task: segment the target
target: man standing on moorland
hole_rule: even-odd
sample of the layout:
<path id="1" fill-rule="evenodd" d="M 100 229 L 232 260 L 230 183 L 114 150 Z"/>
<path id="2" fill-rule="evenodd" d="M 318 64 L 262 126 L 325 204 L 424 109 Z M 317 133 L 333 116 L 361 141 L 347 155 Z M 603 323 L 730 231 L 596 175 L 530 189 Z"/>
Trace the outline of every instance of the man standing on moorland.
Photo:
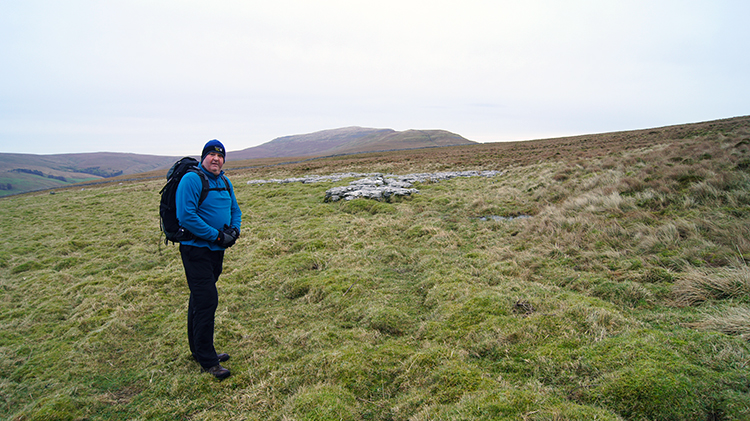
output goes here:
<path id="1" fill-rule="evenodd" d="M 201 173 L 189 172 L 182 177 L 175 195 L 176 215 L 181 227 L 192 233 L 194 238 L 181 242 L 180 251 L 187 280 L 190 290 L 187 324 L 189 346 L 193 356 L 205 371 L 220 379 L 224 379 L 230 376 L 230 371 L 219 364 L 229 359 L 229 354 L 217 353 L 214 347 L 214 334 L 215 312 L 218 306 L 218 293 L 216 284 L 222 271 L 225 250 L 233 245 L 240 235 L 241 213 L 231 184 L 222 171 L 226 155 L 224 146 L 217 140 L 211 140 L 204 146 L 198 168 Z M 201 203 L 200 198 L 204 185 L 203 179 L 208 179 L 208 192 Z"/>

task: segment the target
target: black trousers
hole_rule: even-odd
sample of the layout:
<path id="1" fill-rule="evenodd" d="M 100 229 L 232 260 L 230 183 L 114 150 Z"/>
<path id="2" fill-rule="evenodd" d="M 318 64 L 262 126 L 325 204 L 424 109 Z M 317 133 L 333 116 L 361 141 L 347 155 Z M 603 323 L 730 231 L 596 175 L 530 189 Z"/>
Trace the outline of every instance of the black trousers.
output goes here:
<path id="1" fill-rule="evenodd" d="M 215 312 L 218 306 L 218 294 L 216 283 L 222 271 L 224 251 L 213 251 L 205 247 L 198 247 L 180 244 L 180 251 L 190 292 L 187 319 L 187 329 L 189 346 L 193 356 L 202 367 L 207 369 L 220 363 L 214 346 L 214 336 Z"/>

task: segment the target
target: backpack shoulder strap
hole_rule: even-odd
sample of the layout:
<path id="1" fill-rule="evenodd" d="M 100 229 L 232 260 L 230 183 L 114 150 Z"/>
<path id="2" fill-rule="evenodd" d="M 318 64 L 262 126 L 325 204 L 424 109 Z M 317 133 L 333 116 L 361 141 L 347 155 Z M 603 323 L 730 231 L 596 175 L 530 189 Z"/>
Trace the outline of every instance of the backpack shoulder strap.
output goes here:
<path id="1" fill-rule="evenodd" d="M 209 183 L 207 175 L 201 171 L 196 171 L 201 177 L 203 186 L 199 200 L 198 204 L 199 206 L 205 200 L 207 196 L 209 191 L 225 191 L 225 190 L 230 192 L 230 196 L 234 194 L 231 186 L 226 176 L 222 174 L 221 177 L 224 183 L 224 187 L 209 188 Z"/>
<path id="2" fill-rule="evenodd" d="M 230 196 L 234 194 L 233 191 L 232 187 L 226 176 L 223 173 L 221 176 L 224 182 L 227 191 L 228 190 L 230 192 Z"/>
<path id="3" fill-rule="evenodd" d="M 198 203 L 199 207 L 206 198 L 210 189 L 209 188 L 209 183 L 208 178 L 206 174 L 199 170 L 196 170 L 198 171 L 194 171 L 200 176 L 202 183 L 202 188 Z"/>
<path id="4" fill-rule="evenodd" d="M 222 174 L 221 177 L 224 183 L 225 187 L 223 188 L 209 188 L 209 183 L 208 176 L 200 170 L 196 171 L 199 174 L 202 181 L 202 188 L 201 193 L 199 198 L 198 207 L 205 200 L 207 196 L 209 191 L 223 191 L 225 190 L 230 192 L 230 195 L 233 195 L 233 190 L 225 175 Z"/>

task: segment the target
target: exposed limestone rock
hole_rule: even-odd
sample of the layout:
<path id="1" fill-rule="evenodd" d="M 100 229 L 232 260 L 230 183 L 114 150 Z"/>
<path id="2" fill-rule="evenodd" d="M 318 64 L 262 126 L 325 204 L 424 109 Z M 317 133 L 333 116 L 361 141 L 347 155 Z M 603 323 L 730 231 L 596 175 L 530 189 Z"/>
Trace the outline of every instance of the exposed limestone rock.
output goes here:
<path id="1" fill-rule="evenodd" d="M 325 176 L 313 175 L 301 177 L 282 179 L 258 180 L 250 180 L 246 184 L 285 183 L 302 182 L 300 183 L 337 182 L 349 178 L 365 177 L 351 182 L 346 186 L 335 187 L 326 191 L 325 202 L 332 202 L 343 200 L 350 200 L 358 198 L 364 198 L 389 201 L 393 196 L 408 196 L 419 192 L 412 184 L 417 183 L 437 182 L 459 177 L 493 177 L 504 173 L 500 171 L 452 171 L 450 172 L 426 173 L 409 174 L 401 176 L 389 174 L 372 173 L 368 174 L 356 173 L 338 173 Z"/>
<path id="2" fill-rule="evenodd" d="M 413 188 L 411 183 L 381 176 L 375 176 L 353 181 L 347 186 L 335 187 L 326 191 L 325 202 L 334 202 L 342 199 L 346 200 L 350 200 L 358 198 L 364 198 L 389 201 L 394 196 L 407 196 L 418 193 L 418 189 Z"/>

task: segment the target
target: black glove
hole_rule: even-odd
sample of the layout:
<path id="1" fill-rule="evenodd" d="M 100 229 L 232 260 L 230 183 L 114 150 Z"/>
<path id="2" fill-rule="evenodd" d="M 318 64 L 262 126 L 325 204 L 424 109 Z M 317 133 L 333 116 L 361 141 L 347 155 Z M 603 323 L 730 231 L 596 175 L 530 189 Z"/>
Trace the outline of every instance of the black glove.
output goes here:
<path id="1" fill-rule="evenodd" d="M 215 243 L 224 248 L 228 248 L 233 246 L 239 236 L 239 230 L 235 228 L 231 228 L 225 225 L 223 230 L 219 231 L 217 239 Z"/>
<path id="2" fill-rule="evenodd" d="M 229 226 L 225 224 L 224 227 L 223 232 L 228 233 L 233 236 L 235 240 L 239 238 L 240 236 L 240 231 L 238 228 L 234 227 L 229 227 Z"/>

